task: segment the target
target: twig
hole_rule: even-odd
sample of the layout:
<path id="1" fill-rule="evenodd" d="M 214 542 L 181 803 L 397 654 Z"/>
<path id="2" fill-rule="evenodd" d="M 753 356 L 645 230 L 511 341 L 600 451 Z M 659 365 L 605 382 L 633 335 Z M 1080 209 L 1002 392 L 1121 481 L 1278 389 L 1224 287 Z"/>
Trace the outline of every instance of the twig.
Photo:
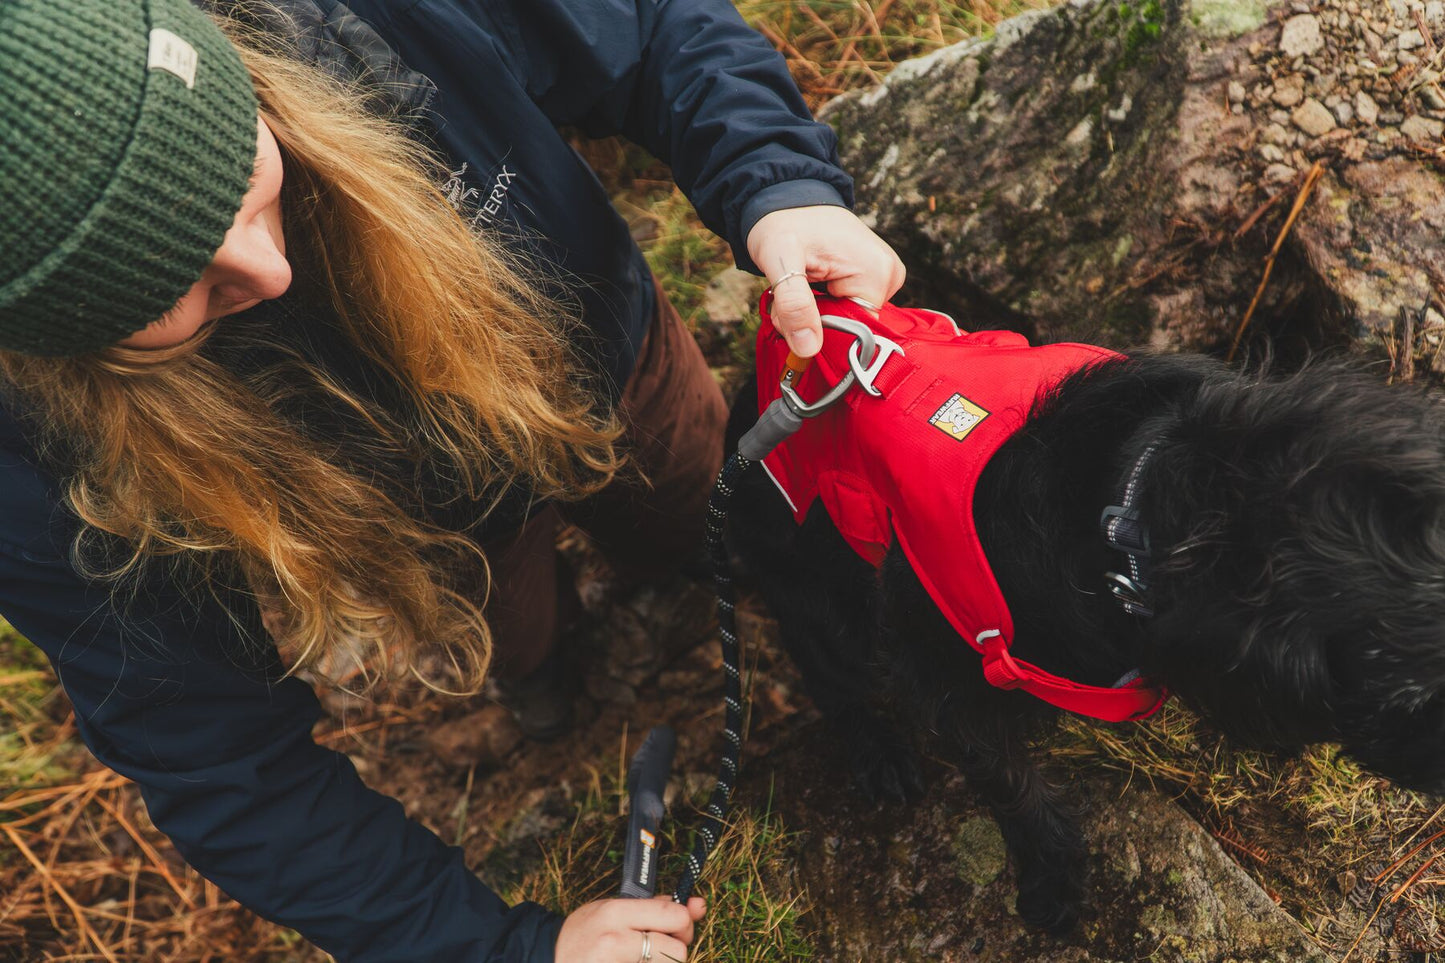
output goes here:
<path id="1" fill-rule="evenodd" d="M 1401 379 L 1408 384 L 1414 380 L 1414 369 L 1415 313 L 1401 305 L 1400 312 L 1403 327 L 1402 338 L 1402 350 Z"/>
<path id="2" fill-rule="evenodd" d="M 1437 48 L 1422 9 L 1417 7 L 1412 11 L 1420 33 L 1424 41 L 1429 60 L 1434 60 L 1437 53 Z"/>
<path id="3" fill-rule="evenodd" d="M 817 80 L 822 81 L 824 76 L 817 66 L 812 60 L 806 57 L 790 42 L 781 34 L 774 30 L 767 23 L 758 23 L 755 28 L 761 33 L 773 44 L 775 48 L 787 54 L 790 66 L 794 64 L 800 65 L 814 76 Z"/>
<path id="4" fill-rule="evenodd" d="M 1403 883 L 1394 890 L 1388 898 L 1388 902 L 1394 902 L 1422 876 L 1440 857 L 1437 853 L 1424 863 Z"/>
<path id="5" fill-rule="evenodd" d="M 103 943 L 85 918 L 83 909 L 54 877 L 9 824 L 0 823 L 0 832 L 4 832 L 11 842 L 45 879 L 48 884 L 71 910 L 82 932 L 110 963 L 119 963 L 119 961 L 107 946 Z"/>
<path id="6" fill-rule="evenodd" d="M 1381 883 L 1422 850 L 1431 843 L 1445 835 L 1445 830 L 1440 830 L 1425 839 L 1373 878 L 1371 882 L 1377 885 Z"/>
<path id="7" fill-rule="evenodd" d="M 1232 240 L 1237 241 L 1252 229 L 1255 225 L 1284 195 L 1283 191 L 1274 192 L 1252 212 L 1232 235 Z"/>
<path id="8" fill-rule="evenodd" d="M 1347 963 L 1379 915 L 1385 904 L 1382 899 L 1376 906 L 1369 918 L 1363 925 L 1352 943 L 1346 952 L 1337 963 Z"/>
<path id="9" fill-rule="evenodd" d="M 1324 171 L 1324 164 L 1320 161 L 1316 161 L 1308 173 L 1291 210 L 1266 260 L 1263 276 L 1247 311 L 1236 332 L 1226 360 L 1233 361 L 1241 340 L 1263 295 L 1279 252 L 1285 240 L 1308 200 L 1314 188 Z"/>
<path id="10" fill-rule="evenodd" d="M 194 909 L 196 905 L 194 898 L 182 888 L 181 884 L 173 877 L 160 855 L 125 816 L 120 807 L 104 799 L 97 799 L 99 803 L 133 839 L 158 873 L 163 877 L 187 908 Z"/>
<path id="11" fill-rule="evenodd" d="M 824 31 L 835 45 L 840 44 L 841 40 L 836 32 L 828 25 L 826 21 L 809 6 L 805 4 L 800 8 L 804 15 L 823 31 Z"/>
<path id="12" fill-rule="evenodd" d="M 1262 865 L 1270 863 L 1270 857 L 1267 851 L 1252 846 L 1237 838 L 1238 833 L 1231 827 L 1222 826 L 1210 832 L 1216 840 L 1229 846 L 1248 856 Z"/>

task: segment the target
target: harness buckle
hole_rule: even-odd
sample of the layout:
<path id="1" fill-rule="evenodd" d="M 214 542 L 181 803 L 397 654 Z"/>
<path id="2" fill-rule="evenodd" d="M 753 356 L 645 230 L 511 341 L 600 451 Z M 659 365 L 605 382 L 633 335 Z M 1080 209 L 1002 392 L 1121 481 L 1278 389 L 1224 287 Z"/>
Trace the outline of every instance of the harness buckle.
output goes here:
<path id="1" fill-rule="evenodd" d="M 874 397 L 882 397 L 882 392 L 874 386 L 874 381 L 889 358 L 895 354 L 904 354 L 903 350 L 899 345 L 887 338 L 876 334 L 877 350 L 869 364 L 864 367 L 859 359 L 861 341 L 855 341 L 848 350 L 848 359 L 851 372 L 855 375 L 857 383 L 865 392 Z"/>
<path id="2" fill-rule="evenodd" d="M 1145 590 L 1141 584 L 1128 576 L 1113 572 L 1106 572 L 1104 576 L 1112 595 L 1121 602 L 1129 613 L 1149 618 L 1154 613 L 1147 603 Z"/>
<path id="3" fill-rule="evenodd" d="M 1138 508 L 1134 506 L 1109 505 L 1103 509 L 1100 519 L 1100 528 L 1110 546 L 1119 551 L 1144 558 L 1150 557 L 1151 547 L 1148 532 L 1144 527 Z"/>

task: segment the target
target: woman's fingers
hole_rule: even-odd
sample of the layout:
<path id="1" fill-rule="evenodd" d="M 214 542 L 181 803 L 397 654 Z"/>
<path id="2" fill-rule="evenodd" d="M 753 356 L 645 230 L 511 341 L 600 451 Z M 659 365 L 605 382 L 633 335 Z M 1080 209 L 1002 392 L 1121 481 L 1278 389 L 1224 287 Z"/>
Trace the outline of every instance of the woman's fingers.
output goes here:
<path id="1" fill-rule="evenodd" d="M 651 933 L 651 963 L 666 963 L 666 961 L 686 961 L 688 951 L 687 944 L 665 933 Z"/>
<path id="2" fill-rule="evenodd" d="M 684 928 L 677 930 L 669 931 L 669 935 L 685 944 L 690 945 L 694 937 L 694 925 L 696 921 L 700 920 L 706 911 L 706 905 L 704 899 L 697 897 L 691 897 L 688 901 L 686 908 L 690 920 Z"/>
<path id="3" fill-rule="evenodd" d="M 694 898 L 685 906 L 675 904 L 665 896 L 649 900 L 623 899 L 602 900 L 584 905 L 567 917 L 558 936 L 555 953 L 558 963 L 640 963 L 647 948 L 653 961 L 686 960 L 686 946 L 692 941 L 694 922 L 702 917 L 706 907 L 702 900 Z"/>
<path id="4" fill-rule="evenodd" d="M 892 249 L 845 207 L 815 206 L 775 211 L 759 219 L 748 234 L 747 248 L 755 263 L 765 272 L 773 293 L 772 321 L 795 355 L 810 357 L 821 347 L 822 326 L 809 282 L 825 282 L 830 293 L 839 297 L 857 297 L 877 306 L 889 301 L 907 276 L 903 264 Z"/>

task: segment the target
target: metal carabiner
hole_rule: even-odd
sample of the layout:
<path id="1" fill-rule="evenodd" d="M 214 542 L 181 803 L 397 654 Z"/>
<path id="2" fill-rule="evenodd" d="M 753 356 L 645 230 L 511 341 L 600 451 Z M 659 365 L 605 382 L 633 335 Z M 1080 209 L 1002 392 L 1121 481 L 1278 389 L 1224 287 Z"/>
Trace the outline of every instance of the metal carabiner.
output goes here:
<path id="1" fill-rule="evenodd" d="M 821 321 L 824 326 L 852 335 L 855 340 L 849 349 L 849 371 L 814 402 L 806 402 L 797 394 L 792 379 L 786 378 L 781 382 L 780 390 L 788 405 L 797 416 L 804 418 L 816 417 L 843 397 L 854 384 L 863 383 L 870 394 L 879 394 L 872 384 L 878 369 L 887 356 L 900 350 L 897 345 L 887 339 L 880 339 L 867 325 L 856 320 L 835 315 L 823 315 Z M 865 366 L 859 358 L 865 351 L 869 360 Z M 884 341 L 890 350 L 886 350 L 879 345 L 880 340 Z"/>

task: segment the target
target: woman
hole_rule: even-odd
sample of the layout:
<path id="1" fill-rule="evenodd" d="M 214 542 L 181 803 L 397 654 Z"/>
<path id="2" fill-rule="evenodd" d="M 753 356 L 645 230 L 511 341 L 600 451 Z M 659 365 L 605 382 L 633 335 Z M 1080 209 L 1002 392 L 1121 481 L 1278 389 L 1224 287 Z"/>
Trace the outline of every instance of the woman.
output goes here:
<path id="1" fill-rule="evenodd" d="M 693 551 L 709 479 L 719 457 L 722 399 L 595 181 L 557 133 L 558 123 L 630 135 L 667 160 L 705 218 L 776 285 L 784 329 L 802 355 L 820 343 L 807 279 L 877 301 L 903 280 L 896 257 L 842 206 L 850 184 L 832 162 L 832 137 L 808 118 L 778 59 L 722 2 L 550 2 L 286 0 L 220 30 L 183 0 L 6 0 L 0 21 L 0 614 L 48 654 L 75 706 L 78 728 L 97 758 L 139 784 L 153 821 L 195 867 L 248 907 L 292 927 L 341 960 L 556 960 L 615 963 L 683 956 L 703 905 L 601 900 L 562 919 L 533 903 L 507 907 L 446 847 L 309 737 L 319 709 L 295 671 L 353 661 L 417 675 L 435 687 L 475 691 L 494 659 L 522 694 L 547 689 L 559 619 L 551 538 L 561 504 L 626 565 L 673 565 Z M 620 467 L 628 458 L 654 483 L 646 496 Z"/>

